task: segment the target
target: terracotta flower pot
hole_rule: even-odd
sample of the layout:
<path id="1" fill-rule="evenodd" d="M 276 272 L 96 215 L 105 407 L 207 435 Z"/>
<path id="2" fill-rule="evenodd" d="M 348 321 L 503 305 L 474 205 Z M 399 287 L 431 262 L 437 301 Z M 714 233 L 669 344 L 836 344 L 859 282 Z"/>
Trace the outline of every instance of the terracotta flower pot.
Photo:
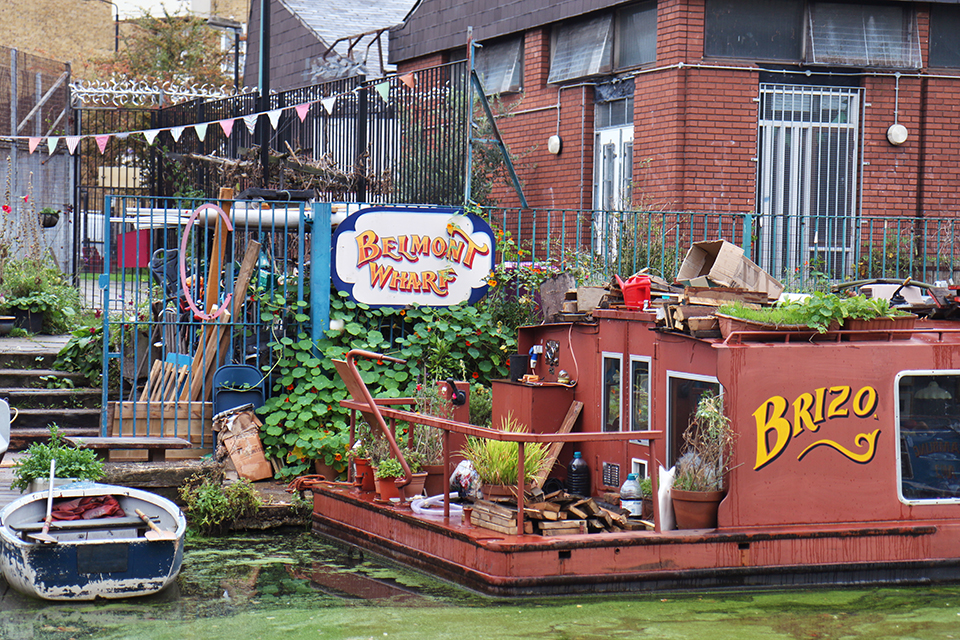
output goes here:
<path id="1" fill-rule="evenodd" d="M 485 500 L 501 498 L 516 498 L 517 485 L 487 484 L 481 484 L 481 492 Z M 524 487 L 525 491 L 532 490 L 532 485 L 528 482 Z"/>
<path id="2" fill-rule="evenodd" d="M 446 480 L 443 473 L 443 464 L 439 465 L 424 465 L 423 469 L 427 474 L 425 485 L 425 489 L 428 496 L 440 495 L 449 490 L 446 486 Z"/>
<path id="3" fill-rule="evenodd" d="M 671 492 L 672 500 L 678 529 L 712 529 L 718 526 L 717 516 L 719 504 L 725 495 L 725 491 L 687 491 L 674 488 Z"/>
<path id="4" fill-rule="evenodd" d="M 410 501 L 421 495 L 423 492 L 426 480 L 428 476 L 428 472 L 421 472 L 419 473 L 413 473 L 410 485 L 401 488 L 405 500 Z"/>
<path id="5" fill-rule="evenodd" d="M 379 500 L 387 502 L 394 498 L 400 499 L 400 492 L 395 483 L 396 478 L 376 478 L 376 489 Z"/>
<path id="6" fill-rule="evenodd" d="M 374 474 L 369 459 L 363 458 L 357 458 L 354 460 L 355 474 L 354 484 L 359 487 L 361 491 L 376 491 Z"/>

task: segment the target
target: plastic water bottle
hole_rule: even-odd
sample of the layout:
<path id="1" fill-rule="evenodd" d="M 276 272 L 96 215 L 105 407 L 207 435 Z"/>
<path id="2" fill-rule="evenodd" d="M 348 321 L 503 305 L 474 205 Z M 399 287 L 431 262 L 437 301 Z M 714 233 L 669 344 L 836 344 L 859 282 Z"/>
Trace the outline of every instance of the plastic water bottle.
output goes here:
<path id="1" fill-rule="evenodd" d="M 573 460 L 568 467 L 567 482 L 567 492 L 586 497 L 590 495 L 590 471 L 587 462 L 583 460 L 581 452 L 575 452 Z"/>
<path id="2" fill-rule="evenodd" d="M 642 499 L 641 488 L 635 473 L 630 473 L 620 489 L 621 508 L 629 511 L 630 517 L 641 517 L 642 509 Z"/>

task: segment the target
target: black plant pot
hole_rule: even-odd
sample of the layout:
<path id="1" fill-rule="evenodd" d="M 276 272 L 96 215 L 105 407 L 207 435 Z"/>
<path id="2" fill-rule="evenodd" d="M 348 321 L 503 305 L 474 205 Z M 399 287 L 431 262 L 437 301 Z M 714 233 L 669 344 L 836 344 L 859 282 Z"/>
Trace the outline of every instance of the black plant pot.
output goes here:
<path id="1" fill-rule="evenodd" d="M 44 317 L 44 312 L 35 312 L 15 308 L 9 312 L 15 317 L 14 326 L 23 329 L 28 332 L 34 334 L 39 334 L 42 328 Z"/>

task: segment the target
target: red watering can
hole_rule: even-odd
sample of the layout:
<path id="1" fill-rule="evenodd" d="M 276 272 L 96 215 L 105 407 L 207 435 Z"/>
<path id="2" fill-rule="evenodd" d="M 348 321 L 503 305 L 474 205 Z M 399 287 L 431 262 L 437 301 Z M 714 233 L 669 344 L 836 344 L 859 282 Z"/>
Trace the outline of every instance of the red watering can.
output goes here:
<path id="1" fill-rule="evenodd" d="M 651 282 L 649 275 L 638 274 L 630 277 L 627 281 L 623 281 L 618 275 L 614 275 L 623 293 L 625 305 L 628 309 L 635 310 L 644 310 L 650 302 Z"/>

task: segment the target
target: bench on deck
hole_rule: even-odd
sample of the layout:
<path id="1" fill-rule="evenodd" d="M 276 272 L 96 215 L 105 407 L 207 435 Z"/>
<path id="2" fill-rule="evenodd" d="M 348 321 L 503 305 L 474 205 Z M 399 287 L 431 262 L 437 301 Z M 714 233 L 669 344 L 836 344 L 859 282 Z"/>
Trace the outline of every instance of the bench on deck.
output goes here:
<path id="1" fill-rule="evenodd" d="M 70 531 L 104 529 L 144 529 L 148 526 L 138 517 L 119 517 L 115 518 L 108 518 L 84 519 L 64 521 L 52 521 L 49 530 L 53 532 L 62 531 Z M 25 533 L 41 532 L 44 522 L 37 523 L 26 523 L 18 525 L 11 525 L 11 529 Z"/>
<path id="2" fill-rule="evenodd" d="M 172 449 L 187 449 L 193 446 L 189 440 L 175 437 L 134 437 L 119 436 L 115 437 L 66 437 L 65 440 L 78 448 L 94 449 L 99 458 L 107 461 L 111 450 L 147 450 L 150 462 L 161 462 L 166 460 L 166 451 Z"/>

